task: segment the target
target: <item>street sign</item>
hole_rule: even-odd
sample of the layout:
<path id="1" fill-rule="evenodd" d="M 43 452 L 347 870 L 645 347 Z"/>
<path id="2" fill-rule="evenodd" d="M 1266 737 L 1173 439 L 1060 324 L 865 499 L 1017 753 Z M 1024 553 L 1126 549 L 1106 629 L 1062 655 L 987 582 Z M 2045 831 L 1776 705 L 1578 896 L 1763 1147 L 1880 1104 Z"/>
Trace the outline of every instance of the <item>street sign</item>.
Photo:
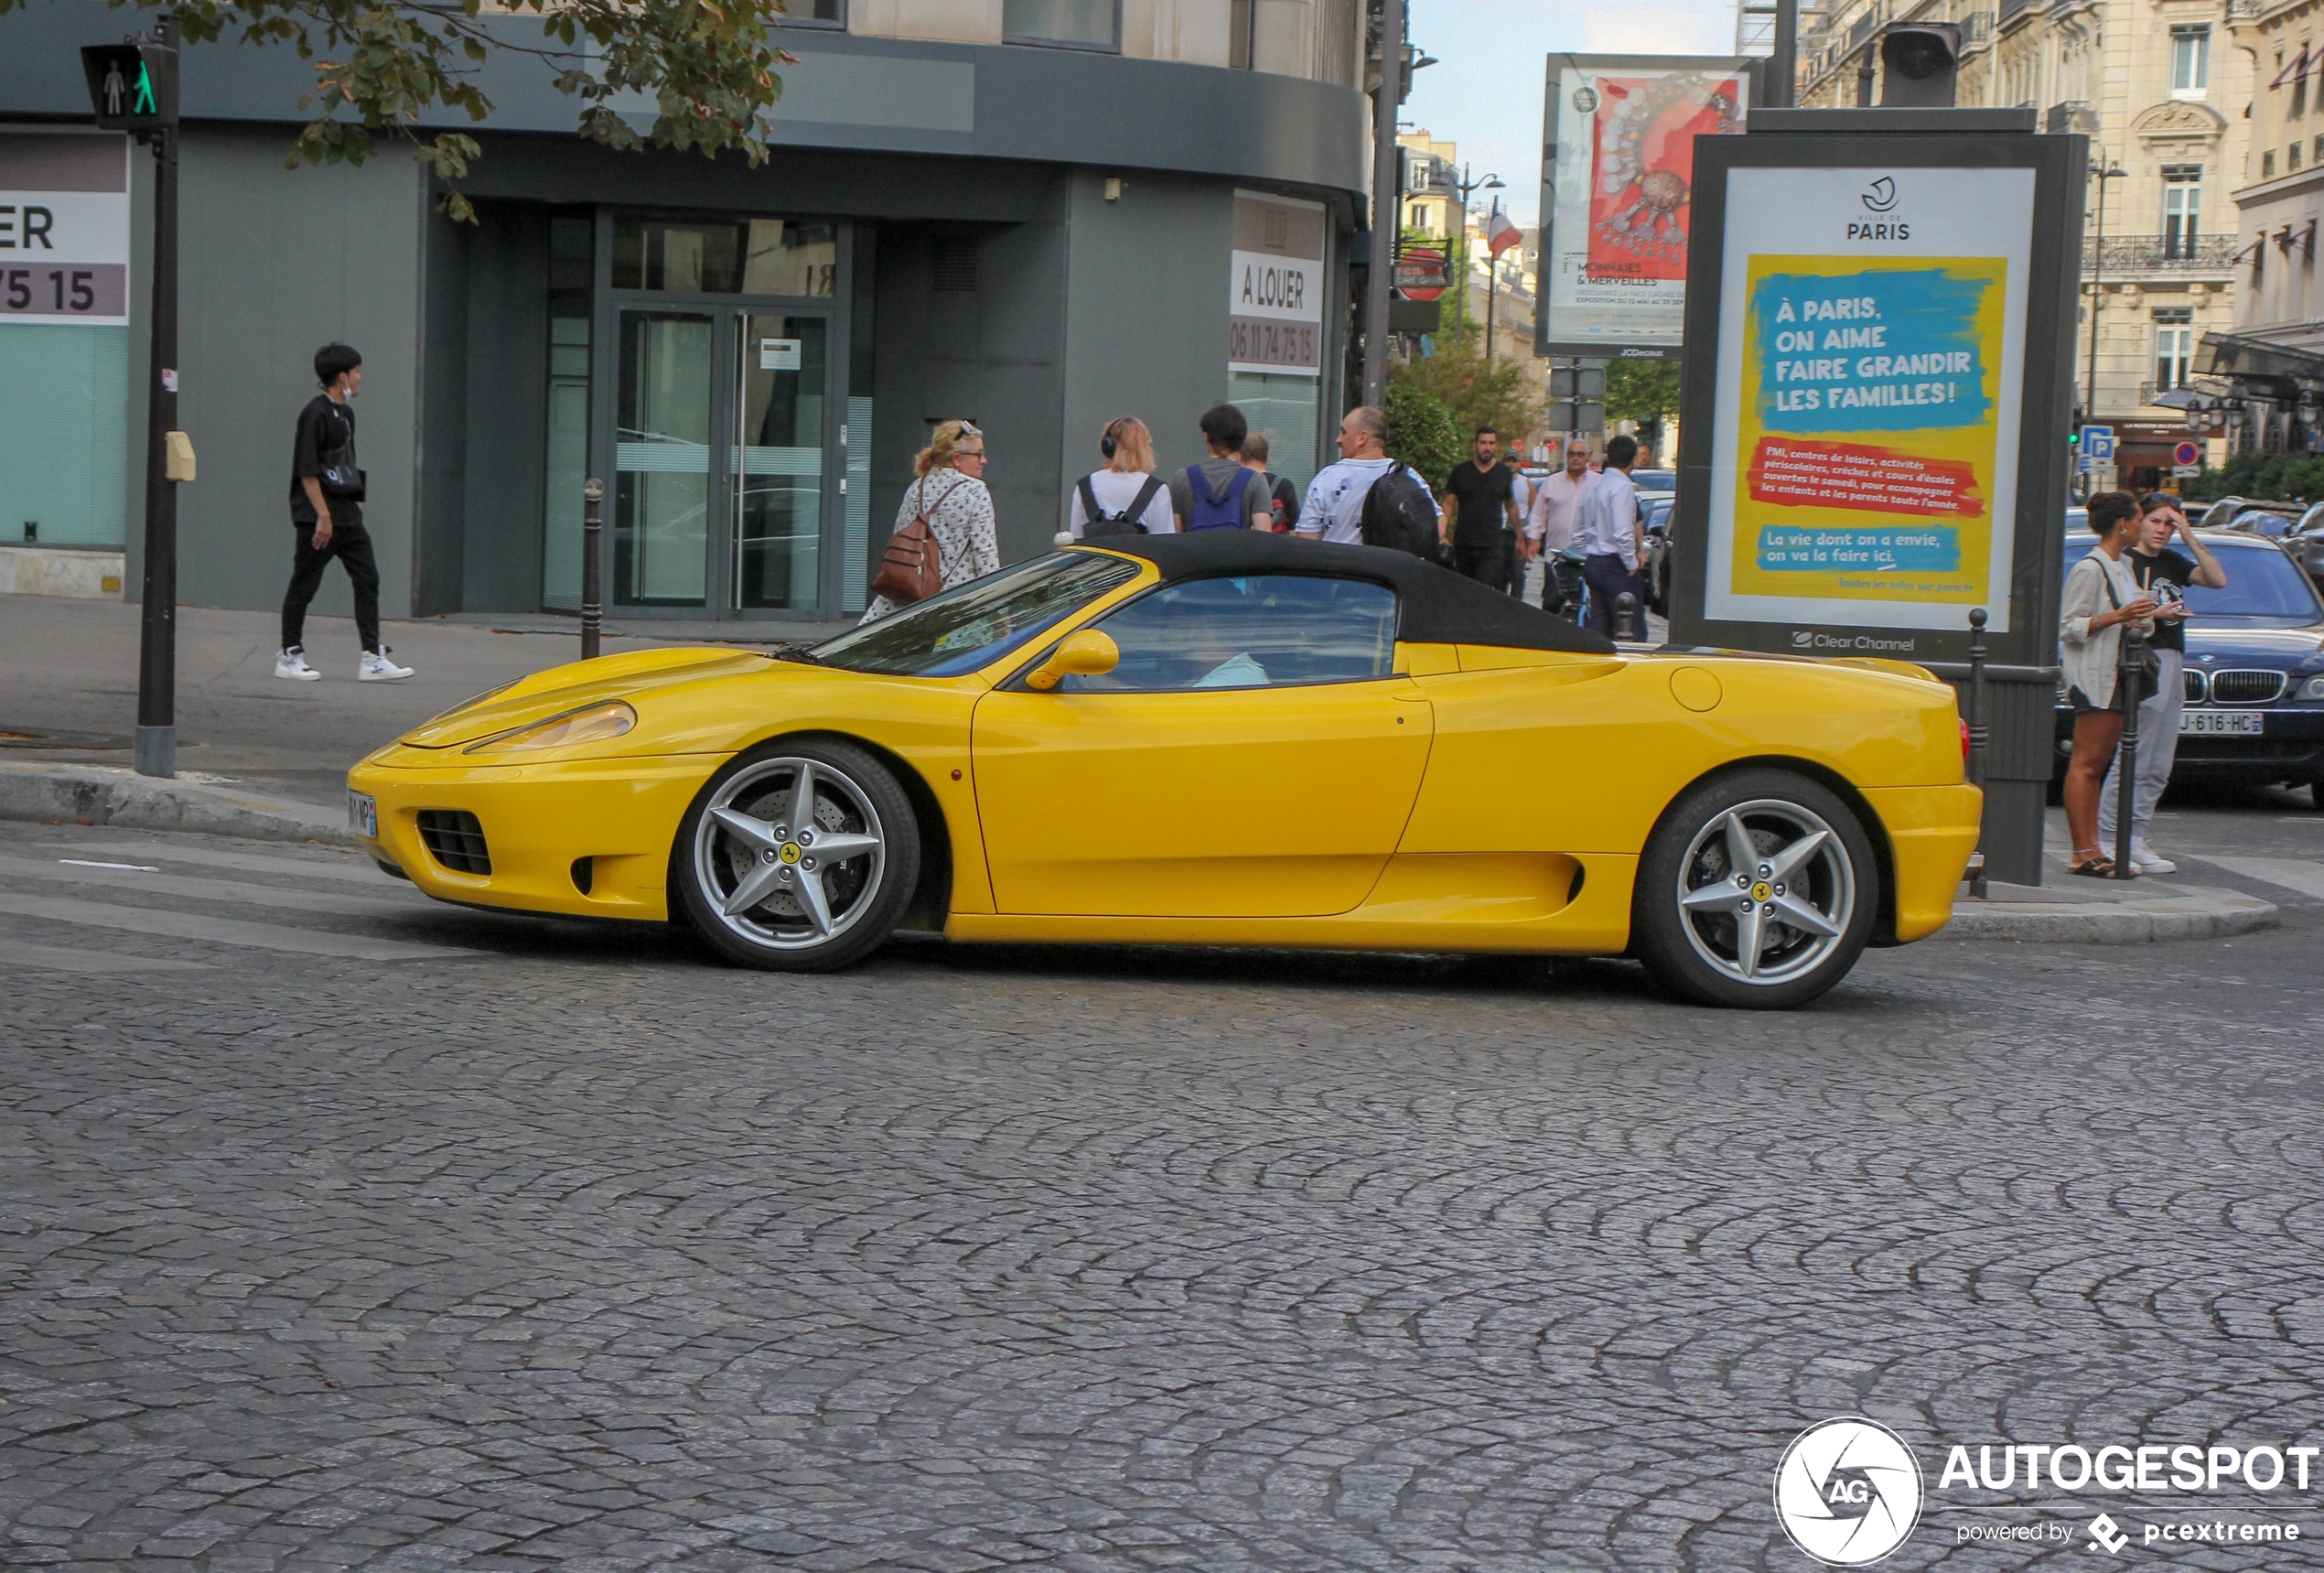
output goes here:
<path id="1" fill-rule="evenodd" d="M 178 51 L 160 44 L 131 42 L 115 45 L 85 46 L 81 50 L 96 125 L 102 129 L 138 132 L 178 124 Z"/>
<path id="2" fill-rule="evenodd" d="M 2200 465 L 2200 450 L 2198 445 L 2191 441 L 2181 441 L 2174 447 L 2174 466 L 2191 474 Z"/>
<path id="3" fill-rule="evenodd" d="M 2195 465 L 2175 466 L 2172 472 L 2174 479 L 2184 479 L 2194 478 L 2200 474 L 2200 467 Z"/>
<path id="4" fill-rule="evenodd" d="M 1436 300 L 1450 286 L 1449 260 L 1442 250 L 1430 247 L 1410 247 L 1395 262 L 1393 276 L 1396 291 L 1407 299 L 1424 301 Z"/>
<path id="5" fill-rule="evenodd" d="M 1601 365 L 1552 368 L 1548 374 L 1548 396 L 1554 400 L 1576 399 L 1588 401 L 1602 401 L 1606 394 L 1606 369 Z"/>
<path id="6" fill-rule="evenodd" d="M 2114 454 L 2114 429 L 2106 426 L 2086 425 L 2082 428 L 2080 448 L 2082 458 L 2086 461 L 2111 461 Z"/>

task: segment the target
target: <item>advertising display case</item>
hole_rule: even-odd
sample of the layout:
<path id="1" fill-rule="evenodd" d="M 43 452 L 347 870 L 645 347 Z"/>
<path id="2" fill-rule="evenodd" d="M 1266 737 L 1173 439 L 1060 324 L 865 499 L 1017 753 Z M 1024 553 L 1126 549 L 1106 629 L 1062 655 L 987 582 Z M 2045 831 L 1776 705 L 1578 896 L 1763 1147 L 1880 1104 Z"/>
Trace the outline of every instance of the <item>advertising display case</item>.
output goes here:
<path id="1" fill-rule="evenodd" d="M 1534 335 L 1537 356 L 1675 358 L 1683 338 L 1697 140 L 1742 132 L 1751 99 L 1750 64 L 1738 57 L 1555 55 L 1548 60 L 1544 113 L 1540 301 Z"/>

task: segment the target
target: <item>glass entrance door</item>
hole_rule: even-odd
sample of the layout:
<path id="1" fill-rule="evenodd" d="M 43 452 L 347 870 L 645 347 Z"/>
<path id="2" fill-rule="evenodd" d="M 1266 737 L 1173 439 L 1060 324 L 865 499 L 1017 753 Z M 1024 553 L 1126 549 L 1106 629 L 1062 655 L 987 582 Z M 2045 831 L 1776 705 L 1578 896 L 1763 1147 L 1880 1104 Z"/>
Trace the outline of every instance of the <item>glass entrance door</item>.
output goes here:
<path id="1" fill-rule="evenodd" d="M 821 564 L 828 381 L 827 319 L 822 317 L 743 313 L 738 324 L 736 394 L 734 571 L 731 598 L 735 608 L 804 609 L 816 606 Z"/>
<path id="2" fill-rule="evenodd" d="M 700 609 L 696 615 L 721 617 L 760 610 L 814 610 L 822 599 L 831 322 L 827 316 L 685 304 L 620 308 L 616 337 L 615 486 L 612 552 L 613 603 L 636 608 Z"/>
<path id="3" fill-rule="evenodd" d="M 629 309 L 620 314 L 617 398 L 614 599 L 616 605 L 698 607 L 704 605 L 714 473 L 714 403 L 716 314 Z"/>

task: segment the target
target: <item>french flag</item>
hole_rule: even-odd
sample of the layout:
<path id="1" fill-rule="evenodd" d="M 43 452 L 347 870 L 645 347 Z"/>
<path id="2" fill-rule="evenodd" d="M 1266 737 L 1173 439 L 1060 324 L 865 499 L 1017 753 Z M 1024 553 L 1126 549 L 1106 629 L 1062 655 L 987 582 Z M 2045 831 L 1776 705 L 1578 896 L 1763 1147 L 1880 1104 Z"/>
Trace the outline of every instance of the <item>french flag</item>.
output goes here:
<path id="1" fill-rule="evenodd" d="M 1490 255 L 1496 260 L 1507 250 L 1521 243 L 1522 238 L 1521 231 L 1501 210 L 1497 199 L 1486 226 L 1486 242 Z"/>

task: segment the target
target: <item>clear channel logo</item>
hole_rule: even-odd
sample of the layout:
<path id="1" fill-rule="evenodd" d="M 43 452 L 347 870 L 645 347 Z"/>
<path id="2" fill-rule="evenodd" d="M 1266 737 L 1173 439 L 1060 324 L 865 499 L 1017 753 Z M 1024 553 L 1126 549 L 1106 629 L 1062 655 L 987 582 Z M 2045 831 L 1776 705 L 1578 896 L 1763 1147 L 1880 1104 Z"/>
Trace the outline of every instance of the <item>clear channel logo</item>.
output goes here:
<path id="1" fill-rule="evenodd" d="M 1830 1567 L 1858 1567 L 1878 1562 L 1899 1547 L 1915 1528 L 1923 1503 L 1923 1481 L 1916 1456 L 1898 1434 L 1867 1418 L 1841 1417 L 1824 1421 L 1801 1433 L 1789 1446 L 1775 1470 L 1774 1503 L 1779 1521 L 1794 1545 L 1810 1557 Z"/>

